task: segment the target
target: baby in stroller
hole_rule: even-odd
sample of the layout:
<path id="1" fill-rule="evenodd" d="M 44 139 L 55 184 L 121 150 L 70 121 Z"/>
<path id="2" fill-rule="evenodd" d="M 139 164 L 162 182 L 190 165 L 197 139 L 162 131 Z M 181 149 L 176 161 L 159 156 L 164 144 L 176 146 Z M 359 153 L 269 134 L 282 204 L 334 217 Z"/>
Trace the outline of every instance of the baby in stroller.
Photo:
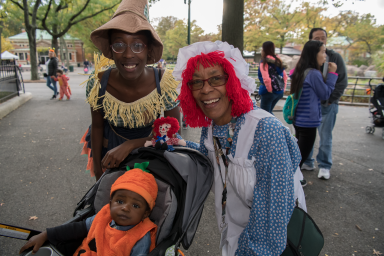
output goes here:
<path id="1" fill-rule="evenodd" d="M 112 185 L 110 193 L 110 203 L 104 206 L 97 214 L 82 221 L 51 228 L 33 237 L 21 248 L 20 254 L 26 249 L 33 246 L 33 253 L 36 253 L 43 244 L 48 240 L 54 245 L 75 239 L 85 237 L 80 247 L 77 248 L 75 255 L 88 255 L 91 251 L 96 252 L 100 252 L 104 255 L 129 255 L 133 256 L 146 255 L 155 248 L 155 243 L 157 226 L 148 218 L 154 206 L 158 190 L 157 184 L 154 177 L 145 169 L 149 163 L 143 163 L 141 164 L 135 164 L 135 169 L 128 171 L 117 179 Z"/>
<path id="2" fill-rule="evenodd" d="M 207 157 L 196 150 L 175 146 L 174 151 L 158 150 L 149 147 L 145 147 L 134 150 L 117 168 L 107 169 L 98 181 L 84 196 L 77 205 L 72 218 L 56 229 L 63 227 L 68 224 L 76 226 L 81 224 L 83 230 L 88 218 L 96 214 L 95 221 L 99 213 L 105 208 L 109 209 L 110 205 L 112 185 L 121 177 L 134 170 L 126 170 L 137 168 L 139 163 L 144 164 L 142 168 L 150 171 L 157 184 L 156 190 L 157 194 L 153 209 L 147 199 L 148 197 L 134 190 L 145 199 L 151 210 L 149 218 L 157 227 L 156 232 L 155 246 L 152 251 L 152 239 L 148 243 L 151 252 L 142 255 L 155 256 L 178 255 L 180 243 L 186 251 L 192 244 L 200 219 L 205 201 L 213 184 L 213 166 Z M 47 234 L 49 239 L 42 247 L 40 242 L 41 249 L 37 252 L 36 256 L 47 255 L 55 256 L 68 255 L 74 255 L 74 253 L 84 241 L 91 242 L 83 239 L 92 231 L 93 222 L 91 228 L 77 238 L 74 235 L 81 232 L 73 232 L 72 241 L 61 243 L 51 244 L 59 241 L 57 236 L 56 241 L 51 241 L 49 228 Z M 21 255 L 30 255 L 30 249 L 24 251 Z M 102 252 L 98 250 L 98 255 L 112 255 Z M 137 186 L 144 186 L 140 180 Z M 61 237 L 64 233 L 60 232 L 56 234 Z M 141 233 L 143 238 L 145 234 Z"/>
<path id="3" fill-rule="evenodd" d="M 375 127 L 379 127 L 384 128 L 384 84 L 378 84 L 374 90 L 373 97 L 369 99 L 371 104 L 372 102 L 373 106 L 372 108 L 370 105 L 369 109 L 372 120 L 372 125 L 366 127 L 366 133 L 371 134 L 375 133 Z M 373 79 L 370 79 L 369 84 L 370 89 L 366 90 L 371 96 L 372 89 L 371 80 Z M 382 133 L 382 137 L 384 140 L 384 129 L 383 129 Z M 384 77 L 383 80 L 384 82 Z"/>

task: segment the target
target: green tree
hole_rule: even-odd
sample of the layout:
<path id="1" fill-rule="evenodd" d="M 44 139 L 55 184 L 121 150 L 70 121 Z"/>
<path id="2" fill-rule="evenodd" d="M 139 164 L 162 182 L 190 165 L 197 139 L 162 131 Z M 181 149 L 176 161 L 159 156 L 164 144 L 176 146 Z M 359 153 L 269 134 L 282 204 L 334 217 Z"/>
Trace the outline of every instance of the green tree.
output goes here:
<path id="1" fill-rule="evenodd" d="M 0 52 L 8 51 L 13 49 L 13 46 L 11 42 L 7 39 L 1 35 L 1 42 L 0 46 L 1 44 Z"/>
<path id="2" fill-rule="evenodd" d="M 346 36 L 350 41 L 350 45 L 354 45 L 362 49 L 368 53 L 371 54 L 380 47 L 379 42 L 379 36 L 381 33 L 381 28 L 375 25 L 376 21 L 373 15 L 369 14 L 365 14 L 358 17 L 357 21 L 349 26 L 344 30 L 342 34 Z"/>
<path id="3" fill-rule="evenodd" d="M 175 21 L 173 29 L 169 29 L 166 33 L 165 37 L 161 38 L 164 45 L 163 58 L 169 59 L 173 59 L 177 56 L 179 49 L 187 45 L 187 25 L 185 21 L 181 20 Z M 191 42 L 193 43 L 201 41 L 204 37 L 204 30 L 196 24 L 196 20 L 191 21 Z"/>
<path id="4" fill-rule="evenodd" d="M 168 16 L 164 17 L 155 18 L 153 22 L 157 22 L 157 26 L 155 26 L 155 29 L 159 36 L 162 40 L 165 39 L 166 33 L 168 31 L 174 28 L 175 26 L 176 21 L 178 20 L 176 17 L 172 16 Z"/>
<path id="5" fill-rule="evenodd" d="M 183 20 L 177 20 L 173 29 L 167 31 L 163 42 L 164 46 L 163 57 L 167 59 L 173 59 L 177 56 L 178 52 L 179 49 L 185 46 L 187 46 L 187 26 Z"/>
<path id="6" fill-rule="evenodd" d="M 25 29 L 27 33 L 28 37 L 30 53 L 31 73 L 31 80 L 39 80 L 37 69 L 36 43 L 36 30 L 38 27 L 37 18 L 39 7 L 41 4 L 41 0 L 33 0 L 28 2 L 27 0 L 22 0 L 20 3 L 16 0 L 9 0 L 13 3 L 20 8 L 24 12 L 21 16 L 24 20 Z"/>

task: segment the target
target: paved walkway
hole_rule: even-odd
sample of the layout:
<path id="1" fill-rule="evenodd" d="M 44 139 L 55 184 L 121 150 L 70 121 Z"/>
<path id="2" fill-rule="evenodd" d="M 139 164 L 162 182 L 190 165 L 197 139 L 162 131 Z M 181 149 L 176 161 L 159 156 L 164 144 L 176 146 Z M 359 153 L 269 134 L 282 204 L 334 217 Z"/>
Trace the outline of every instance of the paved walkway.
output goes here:
<path id="1" fill-rule="evenodd" d="M 79 140 L 91 122 L 89 106 L 85 102 L 85 88 L 78 86 L 86 77 L 71 72 L 69 80 L 74 95 L 70 101 L 49 100 L 53 93 L 44 84 L 26 83 L 26 91 L 34 93 L 32 99 L 0 121 L 0 222 L 33 228 L 39 230 L 58 225 L 69 219 L 78 201 L 94 183 L 94 178 L 85 172 L 86 158 L 80 155 L 81 147 Z M 321 255 L 335 256 L 372 255 L 373 249 L 384 253 L 384 185 L 384 162 L 383 157 L 384 141 L 381 137 L 381 128 L 373 135 L 365 135 L 365 127 L 369 122 L 367 108 L 340 106 L 337 122 L 334 133 L 334 164 L 329 182 L 317 179 L 317 172 L 303 172 L 309 184 L 305 189 L 308 210 L 322 231 L 325 238 L 325 245 Z M 192 246 L 186 254 L 190 256 L 213 255 L 220 255 L 218 247 L 220 238 L 214 215 L 213 198 L 212 193 L 206 202 L 202 218 Z M 24 243 L 23 241 L 0 237 L 0 255 L 15 255 Z M 200 129 L 182 130 L 184 138 L 195 141 L 199 140 Z M 282 121 L 281 112 L 275 112 L 276 116 Z M 32 216 L 36 216 L 37 220 L 28 220 Z"/>

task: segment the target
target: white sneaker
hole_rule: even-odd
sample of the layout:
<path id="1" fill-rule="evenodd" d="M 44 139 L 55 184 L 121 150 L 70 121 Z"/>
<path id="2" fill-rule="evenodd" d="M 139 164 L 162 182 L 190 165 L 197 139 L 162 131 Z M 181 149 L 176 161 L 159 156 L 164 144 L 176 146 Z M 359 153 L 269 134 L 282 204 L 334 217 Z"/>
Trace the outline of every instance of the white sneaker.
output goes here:
<path id="1" fill-rule="evenodd" d="M 328 180 L 330 177 L 330 169 L 322 168 L 319 169 L 318 177 L 319 179 L 323 179 Z"/>
<path id="2" fill-rule="evenodd" d="M 302 168 L 301 166 L 301 170 L 312 171 L 314 170 L 314 167 L 312 166 L 306 165 L 308 164 L 303 163 Z"/>

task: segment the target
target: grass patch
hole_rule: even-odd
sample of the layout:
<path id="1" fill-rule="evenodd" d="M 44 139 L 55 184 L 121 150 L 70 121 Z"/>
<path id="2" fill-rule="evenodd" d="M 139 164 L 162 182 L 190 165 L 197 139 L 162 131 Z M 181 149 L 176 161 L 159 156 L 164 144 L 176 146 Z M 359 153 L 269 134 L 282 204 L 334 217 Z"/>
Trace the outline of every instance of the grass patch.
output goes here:
<path id="1" fill-rule="evenodd" d="M 355 90 L 354 94 L 355 96 L 353 100 L 354 103 L 369 103 L 369 97 L 360 97 L 358 96 L 363 96 L 367 95 L 365 90 Z M 352 96 L 341 96 L 340 101 L 351 102 L 352 98 Z M 344 93 L 344 94 L 351 95 L 353 94 L 353 89 L 346 89 Z"/>
<path id="2" fill-rule="evenodd" d="M 5 101 L 13 97 L 7 98 L 6 97 L 7 97 L 12 94 L 14 94 L 14 92 L 0 92 L 0 103 Z M 16 93 L 15 96 L 17 95 Z M 4 99 L 5 97 L 6 99 Z"/>

